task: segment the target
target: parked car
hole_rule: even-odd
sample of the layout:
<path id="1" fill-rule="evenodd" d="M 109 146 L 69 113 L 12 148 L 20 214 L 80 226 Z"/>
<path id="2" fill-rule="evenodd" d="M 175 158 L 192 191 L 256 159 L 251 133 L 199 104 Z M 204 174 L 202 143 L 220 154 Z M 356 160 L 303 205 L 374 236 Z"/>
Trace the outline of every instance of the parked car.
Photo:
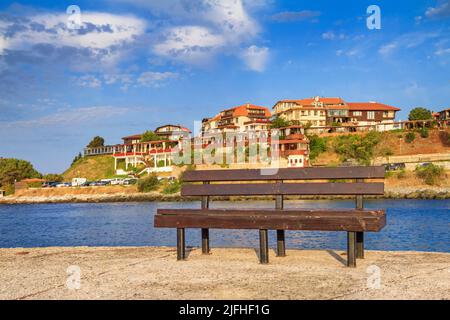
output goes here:
<path id="1" fill-rule="evenodd" d="M 386 171 L 394 171 L 398 170 L 405 169 L 405 163 L 388 163 L 390 164 L 386 164 L 382 165 L 384 166 Z"/>
<path id="2" fill-rule="evenodd" d="M 93 186 L 104 186 L 108 185 L 108 182 L 100 181 L 93 181 L 88 185 Z"/>
<path id="3" fill-rule="evenodd" d="M 65 187 L 70 187 L 73 185 L 69 182 L 64 182 L 56 184 L 57 189 L 58 188 Z"/>
<path id="4" fill-rule="evenodd" d="M 420 163 L 419 166 L 422 167 L 426 167 L 431 165 L 433 163 L 429 162 L 423 162 L 425 163 Z"/>
<path id="5" fill-rule="evenodd" d="M 138 179 L 134 178 L 126 178 L 125 180 L 124 178 L 123 184 L 126 185 L 132 185 L 137 183 Z"/>
<path id="6" fill-rule="evenodd" d="M 59 184 L 59 182 L 45 182 L 42 184 L 42 188 L 52 188 Z"/>
<path id="7" fill-rule="evenodd" d="M 110 184 L 113 185 L 123 185 L 124 183 L 124 179 L 122 178 L 113 178 L 115 179 L 111 179 Z"/>

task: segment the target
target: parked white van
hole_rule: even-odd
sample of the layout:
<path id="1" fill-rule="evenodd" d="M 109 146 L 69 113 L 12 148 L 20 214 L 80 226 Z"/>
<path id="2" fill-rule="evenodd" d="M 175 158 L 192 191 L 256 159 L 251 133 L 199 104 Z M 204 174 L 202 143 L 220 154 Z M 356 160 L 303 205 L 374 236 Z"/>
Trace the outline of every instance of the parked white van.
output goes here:
<path id="1" fill-rule="evenodd" d="M 73 187 L 78 186 L 80 186 L 86 183 L 87 181 L 87 179 L 85 178 L 73 178 L 72 181 L 72 185 Z"/>

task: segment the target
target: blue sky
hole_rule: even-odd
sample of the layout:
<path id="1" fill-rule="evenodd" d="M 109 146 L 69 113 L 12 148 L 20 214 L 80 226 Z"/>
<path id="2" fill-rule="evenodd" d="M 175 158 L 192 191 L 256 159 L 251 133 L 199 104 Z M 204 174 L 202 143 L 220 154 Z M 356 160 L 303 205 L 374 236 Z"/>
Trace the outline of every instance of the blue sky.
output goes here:
<path id="1" fill-rule="evenodd" d="M 340 1 L 210 0 L 110 0 L 88 1 L 39 1 L 0 2 L 0 157 L 15 157 L 29 160 L 43 173 L 63 171 L 94 135 L 102 135 L 109 144 L 119 143 L 122 136 L 141 132 L 166 123 L 181 124 L 193 128 L 194 122 L 215 114 L 222 109 L 249 102 L 270 107 L 278 100 L 322 96 L 339 96 L 348 101 L 377 101 L 400 107 L 399 119 L 405 119 L 411 107 L 422 106 L 436 110 L 450 107 L 450 0 L 408 1 L 384 1 L 344 0 Z M 381 8 L 381 30 L 369 30 L 366 25 L 367 7 L 374 4 Z M 80 20 L 66 14 L 67 7 L 74 4 L 81 9 Z M 67 26 L 68 21 L 75 21 L 79 29 L 72 29 Z"/>

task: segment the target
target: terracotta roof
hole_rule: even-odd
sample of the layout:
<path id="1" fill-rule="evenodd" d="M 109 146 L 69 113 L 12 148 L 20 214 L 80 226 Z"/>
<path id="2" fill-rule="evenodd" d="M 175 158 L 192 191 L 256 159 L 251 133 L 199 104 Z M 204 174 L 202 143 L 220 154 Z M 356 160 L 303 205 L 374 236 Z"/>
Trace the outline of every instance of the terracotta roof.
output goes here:
<path id="1" fill-rule="evenodd" d="M 399 111 L 400 109 L 395 107 L 380 103 L 376 102 L 352 102 L 347 104 L 350 110 L 363 111 Z"/>
<path id="2" fill-rule="evenodd" d="M 156 132 L 160 129 L 166 127 L 174 127 L 179 128 L 180 131 L 192 132 L 189 129 L 180 125 L 165 124 L 167 125 L 160 126 L 155 129 L 155 133 Z"/>
<path id="3" fill-rule="evenodd" d="M 233 111 L 233 117 L 242 116 L 248 116 L 249 114 L 248 109 L 251 109 L 264 110 L 264 114 L 267 118 L 268 117 L 272 116 L 268 108 L 262 106 L 258 106 L 249 103 L 242 105 L 238 106 L 228 109 L 227 109 L 222 112 Z"/>

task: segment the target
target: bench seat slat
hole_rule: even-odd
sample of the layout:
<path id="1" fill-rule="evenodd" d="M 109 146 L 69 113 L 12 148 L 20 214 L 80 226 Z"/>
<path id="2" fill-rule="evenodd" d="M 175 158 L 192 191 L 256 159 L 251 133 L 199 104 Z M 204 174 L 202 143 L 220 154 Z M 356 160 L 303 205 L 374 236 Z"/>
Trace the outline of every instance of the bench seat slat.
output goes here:
<path id="1" fill-rule="evenodd" d="M 384 184 L 381 182 L 373 182 L 369 183 L 357 182 L 355 183 L 285 183 L 281 184 L 275 183 L 264 183 L 222 184 L 191 184 L 183 185 L 181 191 L 181 196 L 241 196 L 264 195 L 384 195 Z"/>
<path id="2" fill-rule="evenodd" d="M 187 210 L 183 209 L 175 210 L 159 210 L 155 218 L 155 227 L 178 228 L 202 228 L 206 227 L 210 228 L 231 229 L 267 229 L 290 230 L 308 230 L 331 231 L 379 231 L 385 226 L 386 222 L 385 214 L 383 210 L 379 210 L 317 211 L 318 212 L 300 210 L 280 213 L 280 210 L 264 210 L 264 212 L 235 210 Z"/>
<path id="3" fill-rule="evenodd" d="M 322 168 L 281 168 L 274 172 L 267 170 L 274 170 L 272 169 L 244 169 L 222 170 L 198 170 L 186 171 L 183 176 L 183 180 L 187 182 L 216 181 L 254 181 L 263 180 L 267 181 L 274 180 L 311 180 L 334 179 L 380 179 L 385 177 L 385 170 L 383 166 L 374 166 L 370 167 L 358 166 L 356 167 L 336 167 L 330 168 L 326 167 Z"/>

